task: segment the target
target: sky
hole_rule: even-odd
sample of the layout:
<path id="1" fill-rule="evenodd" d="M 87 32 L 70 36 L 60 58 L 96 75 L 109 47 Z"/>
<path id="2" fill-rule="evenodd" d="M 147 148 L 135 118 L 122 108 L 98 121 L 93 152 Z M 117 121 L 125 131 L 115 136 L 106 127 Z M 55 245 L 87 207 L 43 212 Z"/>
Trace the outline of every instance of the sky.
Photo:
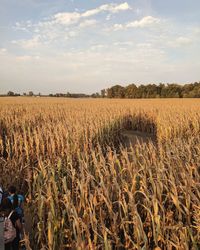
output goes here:
<path id="1" fill-rule="evenodd" d="M 0 93 L 6 93 L 10 90 L 19 93 L 31 91 L 44 94 L 53 93 L 93 93 L 117 84 L 124 86 L 133 83 L 137 84 L 160 83 L 178 83 L 182 84 L 200 81 L 200 0 L 115 0 L 111 1 L 97 0 L 0 0 Z"/>

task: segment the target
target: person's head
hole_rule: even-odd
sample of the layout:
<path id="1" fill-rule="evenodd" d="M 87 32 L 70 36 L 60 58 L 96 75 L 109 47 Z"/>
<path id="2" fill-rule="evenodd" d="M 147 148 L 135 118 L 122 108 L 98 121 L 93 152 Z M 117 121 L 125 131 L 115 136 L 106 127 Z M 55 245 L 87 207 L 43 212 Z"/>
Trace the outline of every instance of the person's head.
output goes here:
<path id="1" fill-rule="evenodd" d="M 6 216 L 8 216 L 11 211 L 13 210 L 13 206 L 10 200 L 11 199 L 6 198 L 4 199 L 3 200 L 1 204 L 1 209 L 2 213 Z"/>
<path id="2" fill-rule="evenodd" d="M 8 190 L 10 194 L 15 194 L 16 192 L 16 187 L 14 186 L 10 186 Z"/>
<path id="3" fill-rule="evenodd" d="M 14 196 L 13 197 L 13 201 L 12 204 L 14 209 L 18 207 L 19 203 L 18 198 L 17 191 L 15 186 L 10 186 L 8 190 L 10 195 Z"/>

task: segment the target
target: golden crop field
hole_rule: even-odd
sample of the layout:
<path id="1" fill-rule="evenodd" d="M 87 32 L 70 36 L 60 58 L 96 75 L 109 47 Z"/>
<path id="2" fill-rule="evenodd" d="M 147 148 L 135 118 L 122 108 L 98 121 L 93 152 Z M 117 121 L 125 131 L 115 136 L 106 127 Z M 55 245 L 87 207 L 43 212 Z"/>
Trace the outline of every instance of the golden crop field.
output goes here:
<path id="1" fill-rule="evenodd" d="M 0 98 L 0 172 L 0 182 L 6 187 L 12 182 L 22 191 L 27 194 L 27 207 L 29 214 L 33 217 L 32 224 L 33 229 L 30 233 L 30 242 L 32 249 L 48 249 L 52 250 L 63 249 L 138 249 L 195 250 L 200 248 L 200 233 L 200 99 L 176 99 L 142 100 L 92 99 L 32 98 Z M 155 142 L 133 144 L 128 147 L 122 143 L 124 139 L 121 132 L 124 129 L 150 133 L 154 136 Z"/>

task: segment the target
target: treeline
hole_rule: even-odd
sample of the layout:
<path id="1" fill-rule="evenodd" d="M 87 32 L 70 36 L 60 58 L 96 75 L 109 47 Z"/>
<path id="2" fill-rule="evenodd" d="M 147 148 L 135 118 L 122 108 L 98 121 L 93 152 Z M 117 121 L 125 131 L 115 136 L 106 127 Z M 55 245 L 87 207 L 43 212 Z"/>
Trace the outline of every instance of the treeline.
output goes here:
<path id="1" fill-rule="evenodd" d="M 19 93 L 15 93 L 12 91 L 8 91 L 7 95 L 0 95 L 3 96 L 12 96 L 10 97 L 15 96 L 21 96 L 21 94 Z M 34 95 L 33 91 L 28 91 L 30 92 L 26 93 L 24 91 L 23 96 L 34 96 Z M 40 94 L 40 93 L 36 95 L 38 96 L 42 95 Z"/>
<path id="2" fill-rule="evenodd" d="M 162 84 L 162 83 L 158 85 L 154 84 L 142 85 L 136 86 L 135 84 L 131 84 L 125 87 L 118 85 L 113 86 L 105 91 L 105 90 L 100 91 L 105 94 L 104 95 L 103 97 L 112 98 L 200 98 L 200 82 L 194 82 L 196 83 L 182 85 L 176 84 Z"/>
<path id="3" fill-rule="evenodd" d="M 98 93 L 94 94 L 90 95 L 85 94 L 81 93 L 68 93 L 70 92 L 64 93 L 49 94 L 45 95 L 40 93 L 36 94 L 32 91 L 30 91 L 27 93 L 23 93 L 22 95 L 18 93 L 14 93 L 13 91 L 7 91 L 9 92 L 5 95 L 0 95 L 1 96 L 26 96 L 35 97 L 33 96 L 38 97 L 59 97 L 76 98 L 84 98 L 93 97 L 93 95 L 95 95 L 96 98 L 96 94 L 97 94 L 98 94 L 98 97 L 100 97 L 100 95 Z"/>
<path id="4" fill-rule="evenodd" d="M 80 93 L 71 93 L 67 92 L 66 94 L 64 93 L 49 94 L 50 97 L 60 97 L 75 98 L 87 98 L 91 96 L 86 94 Z"/>
<path id="5" fill-rule="evenodd" d="M 94 93 L 90 95 L 81 93 L 60 93 L 44 95 L 40 93 L 35 94 L 31 91 L 22 94 L 24 96 L 52 97 L 56 97 L 77 98 L 200 98 L 200 82 L 196 82 L 194 83 L 182 85 L 178 84 L 164 84 L 160 83 L 159 85 L 153 84 L 141 85 L 137 86 L 136 84 L 131 84 L 125 87 L 118 85 L 113 86 L 107 89 L 103 89 L 100 93 Z M 16 93 L 10 91 L 5 95 L 0 95 L 1 96 L 21 96 L 21 94 Z"/>

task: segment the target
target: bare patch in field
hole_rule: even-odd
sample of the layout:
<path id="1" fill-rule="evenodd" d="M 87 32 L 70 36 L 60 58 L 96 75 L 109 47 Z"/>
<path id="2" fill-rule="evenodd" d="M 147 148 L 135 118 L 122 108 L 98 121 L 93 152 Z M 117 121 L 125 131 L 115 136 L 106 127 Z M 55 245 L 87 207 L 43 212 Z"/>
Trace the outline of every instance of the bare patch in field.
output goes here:
<path id="1" fill-rule="evenodd" d="M 151 143 L 155 144 L 156 142 L 156 140 L 155 135 L 154 135 L 150 133 L 138 131 L 122 129 L 121 134 L 124 140 L 123 141 L 123 145 L 126 147 L 135 146 L 136 144 Z"/>

